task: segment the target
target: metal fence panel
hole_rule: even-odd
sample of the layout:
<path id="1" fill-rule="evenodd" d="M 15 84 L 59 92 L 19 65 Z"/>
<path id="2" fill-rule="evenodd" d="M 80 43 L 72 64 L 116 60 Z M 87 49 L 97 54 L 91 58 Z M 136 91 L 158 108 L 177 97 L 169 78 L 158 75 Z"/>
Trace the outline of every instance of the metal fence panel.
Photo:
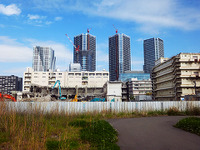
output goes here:
<path id="1" fill-rule="evenodd" d="M 154 111 L 158 110 L 160 111 L 164 111 L 174 107 L 181 111 L 184 111 L 191 108 L 196 107 L 200 107 L 200 101 L 156 101 L 152 102 L 10 102 L 0 103 L 0 107 L 2 104 L 6 104 L 6 109 L 9 111 L 14 111 L 28 113 L 34 112 L 51 113 L 51 112 L 58 113 L 72 114 L 89 113 L 96 113 L 109 112 L 118 113 L 122 112 L 129 113 L 137 111 L 141 112 Z"/>

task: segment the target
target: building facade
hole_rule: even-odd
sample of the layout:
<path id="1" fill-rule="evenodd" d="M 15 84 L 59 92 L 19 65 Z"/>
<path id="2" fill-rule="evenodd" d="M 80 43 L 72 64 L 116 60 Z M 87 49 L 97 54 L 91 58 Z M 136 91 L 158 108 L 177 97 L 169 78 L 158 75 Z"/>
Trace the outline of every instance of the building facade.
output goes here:
<path id="1" fill-rule="evenodd" d="M 126 71 L 130 71 L 131 69 L 131 58 L 130 41 L 130 37 L 124 34 L 116 34 L 113 36 L 109 37 L 109 65 L 110 81 L 118 81 L 119 77 L 120 74 L 125 72 Z"/>
<path id="2" fill-rule="evenodd" d="M 12 75 L 13 76 L 0 76 L 0 93 L 7 94 L 11 94 L 11 91 L 22 91 L 22 78 Z"/>
<path id="3" fill-rule="evenodd" d="M 33 47 L 33 58 L 32 67 L 34 70 L 35 71 L 44 71 L 44 72 L 48 71 L 52 70 L 50 71 L 55 71 L 56 59 L 54 51 L 51 47 L 44 47 L 37 46 Z"/>
<path id="4" fill-rule="evenodd" d="M 137 80 L 146 80 L 150 79 L 150 74 L 149 73 L 145 73 L 142 71 L 126 71 L 126 72 L 119 75 L 119 80 L 123 82 L 127 81 L 132 78 L 137 78 Z"/>
<path id="5" fill-rule="evenodd" d="M 79 63 L 70 63 L 69 66 L 69 72 L 81 72 L 82 71 L 81 66 Z"/>
<path id="6" fill-rule="evenodd" d="M 74 63 L 80 63 L 81 65 L 82 71 L 96 71 L 96 37 L 88 33 L 84 34 L 82 34 L 74 37 L 74 45 L 79 49 L 74 48 Z"/>
<path id="7" fill-rule="evenodd" d="M 151 96 L 152 94 L 152 83 L 150 79 L 143 80 L 139 80 L 136 78 L 132 78 L 126 83 L 128 84 L 128 88 L 129 98 L 132 100 L 152 100 Z"/>
<path id="8" fill-rule="evenodd" d="M 143 46 L 144 50 L 144 64 L 143 69 L 145 73 L 151 73 L 152 70 L 155 65 L 155 61 L 159 59 L 160 57 L 164 57 L 164 44 L 162 39 L 158 38 L 152 38 L 144 40 Z"/>
<path id="9" fill-rule="evenodd" d="M 175 101 L 182 100 L 187 96 L 192 95 L 196 97 L 198 100 L 200 88 L 200 78 L 199 76 L 200 72 L 199 67 L 200 69 L 200 53 L 181 53 L 167 60 L 164 58 L 160 58 L 160 60 L 158 60 L 157 64 L 153 69 L 152 73 L 153 93 L 153 99 L 159 101 L 166 100 Z"/>
<path id="10" fill-rule="evenodd" d="M 24 73 L 23 91 L 30 91 L 30 86 L 34 84 L 34 85 L 50 87 L 53 87 L 56 81 L 60 79 L 61 87 L 66 88 L 75 88 L 76 86 L 80 88 L 86 88 L 84 87 L 91 88 L 89 87 L 96 88 L 103 88 L 103 86 L 109 79 L 109 72 L 105 71 L 100 71 L 90 72 L 86 71 L 78 72 L 34 72 L 32 68 L 27 68 L 27 69 Z"/>
<path id="11" fill-rule="evenodd" d="M 107 101 L 110 102 L 121 102 L 122 100 L 122 82 L 118 81 L 109 81 L 105 83 L 104 88 L 104 96 L 105 96 Z"/>

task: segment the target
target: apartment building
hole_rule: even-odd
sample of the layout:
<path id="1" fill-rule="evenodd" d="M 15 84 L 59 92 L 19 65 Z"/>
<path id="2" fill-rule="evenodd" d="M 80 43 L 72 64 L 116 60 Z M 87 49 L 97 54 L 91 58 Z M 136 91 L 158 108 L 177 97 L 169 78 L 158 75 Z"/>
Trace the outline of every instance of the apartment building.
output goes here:
<path id="1" fill-rule="evenodd" d="M 28 91 L 30 90 L 30 86 L 34 84 L 40 86 L 53 87 L 56 81 L 60 79 L 61 87 L 66 88 L 73 88 L 77 86 L 77 87 L 82 88 L 86 87 L 89 88 L 103 88 L 103 86 L 108 80 L 109 82 L 109 72 L 105 71 L 101 71 L 89 72 L 88 71 L 76 72 L 34 72 L 32 68 L 27 68 L 27 69 L 24 73 L 24 78 L 23 91 Z"/>
<path id="2" fill-rule="evenodd" d="M 0 76 L 0 93 L 9 94 L 11 94 L 11 91 L 22 91 L 22 78 L 21 78 L 17 76 L 12 75 L 10 76 Z"/>
<path id="3" fill-rule="evenodd" d="M 34 46 L 33 49 L 33 59 L 32 66 L 34 71 L 46 71 L 44 72 L 51 70 L 51 71 L 55 71 L 56 61 L 56 59 L 54 51 L 51 47 L 44 47 L 38 46 Z"/>
<path id="4" fill-rule="evenodd" d="M 157 65 L 153 68 L 152 73 L 153 95 L 153 99 L 159 101 L 167 100 L 174 101 L 184 100 L 185 96 L 192 95 L 196 97 L 198 97 L 200 88 L 200 80 L 199 76 L 200 72 L 200 53 L 181 53 L 169 59 L 164 58 L 160 58 L 155 64 Z"/>
<path id="5" fill-rule="evenodd" d="M 118 81 L 119 77 L 119 76 L 121 73 L 125 73 L 125 71 L 130 71 L 131 69 L 131 56 L 130 41 L 130 37 L 124 34 L 118 34 L 118 33 L 110 37 L 109 38 L 109 65 L 110 81 Z"/>
<path id="6" fill-rule="evenodd" d="M 88 33 L 84 34 L 81 34 L 74 37 L 74 45 L 79 49 L 74 48 L 74 63 L 80 63 L 83 72 L 84 71 L 96 71 L 96 37 Z"/>
<path id="7" fill-rule="evenodd" d="M 164 57 L 164 43 L 162 39 L 158 38 L 152 38 L 144 40 L 143 46 L 144 50 L 144 64 L 143 68 L 145 73 L 151 73 L 152 69 L 155 65 L 155 61 L 159 59 L 160 57 Z"/>
<path id="8" fill-rule="evenodd" d="M 136 78 L 132 78 L 127 82 L 128 86 L 128 92 L 130 96 L 130 99 L 133 95 L 134 97 L 134 99 L 140 100 L 140 97 L 146 95 L 144 96 L 149 95 L 153 94 L 152 93 L 152 83 L 150 79 L 140 80 L 139 80 Z M 146 100 L 146 97 L 142 99 L 142 100 Z"/>

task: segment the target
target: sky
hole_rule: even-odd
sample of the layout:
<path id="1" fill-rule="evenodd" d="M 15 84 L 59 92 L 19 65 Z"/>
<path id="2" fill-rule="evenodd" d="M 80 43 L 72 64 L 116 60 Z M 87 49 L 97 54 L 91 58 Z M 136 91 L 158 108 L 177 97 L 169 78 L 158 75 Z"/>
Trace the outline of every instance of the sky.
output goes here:
<path id="1" fill-rule="evenodd" d="M 32 67 L 33 46 L 51 46 L 55 51 L 57 61 L 56 68 L 62 71 L 68 70 L 69 63 L 73 61 L 73 46 L 65 35 L 67 33 L 72 40 L 74 36 L 87 32 L 87 28 L 90 28 L 90 34 L 96 36 L 97 44 L 97 57 L 96 70 L 100 71 L 104 69 L 109 70 L 108 49 L 108 38 L 115 34 L 115 28 L 117 28 L 119 33 L 123 33 L 131 37 L 131 70 L 142 70 L 144 62 L 143 53 L 143 40 L 154 37 L 163 39 L 164 43 L 164 53 L 165 57 L 169 58 L 182 52 L 189 53 L 200 53 L 200 0 L 29 0 L 0 0 L 0 75 L 14 75 L 22 77 L 27 67 Z"/>

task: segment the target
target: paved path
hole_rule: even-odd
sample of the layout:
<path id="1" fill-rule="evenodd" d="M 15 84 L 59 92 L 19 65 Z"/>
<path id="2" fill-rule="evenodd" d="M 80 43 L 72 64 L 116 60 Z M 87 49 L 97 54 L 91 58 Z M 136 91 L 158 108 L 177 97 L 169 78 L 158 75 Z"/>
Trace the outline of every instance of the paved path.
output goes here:
<path id="1" fill-rule="evenodd" d="M 120 146 L 121 150 L 200 150 L 200 136 L 198 136 L 174 127 L 172 126 L 177 123 L 176 122 L 185 117 L 179 116 L 172 116 L 164 117 L 146 117 L 140 118 L 118 119 L 112 119 L 108 120 L 111 124 L 117 130 L 119 134 L 119 138 L 118 145 Z"/>

